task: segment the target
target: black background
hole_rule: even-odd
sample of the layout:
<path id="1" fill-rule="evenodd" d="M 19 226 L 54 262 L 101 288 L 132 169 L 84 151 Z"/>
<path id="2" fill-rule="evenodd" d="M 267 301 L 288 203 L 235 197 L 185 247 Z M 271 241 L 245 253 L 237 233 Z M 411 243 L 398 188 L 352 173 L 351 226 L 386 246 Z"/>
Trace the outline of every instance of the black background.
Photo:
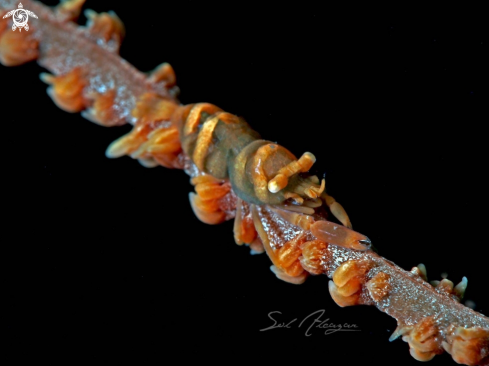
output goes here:
<path id="1" fill-rule="evenodd" d="M 328 192 L 344 205 L 356 230 L 369 236 L 382 255 L 406 269 L 424 262 L 430 280 L 439 279 L 444 271 L 455 284 L 467 275 L 469 282 L 466 298 L 475 302 L 477 311 L 488 314 L 487 285 L 487 167 L 488 35 L 486 23 L 475 18 L 479 10 L 472 8 L 470 16 L 431 14 L 400 20 L 393 9 L 325 9 L 306 4 L 270 6 L 235 3 L 225 5 L 191 1 L 124 3 L 112 1 L 88 1 L 88 7 L 98 11 L 114 10 L 125 23 L 127 33 L 120 55 L 144 72 L 165 61 L 175 67 L 182 103 L 209 102 L 245 118 L 264 138 L 279 142 L 297 155 L 309 150 L 317 156 L 317 172 L 326 174 Z M 330 363 L 333 355 L 350 365 L 372 360 L 378 365 L 417 365 L 404 341 L 387 342 L 397 322 L 372 307 L 339 308 L 329 296 L 326 276 L 312 277 L 299 287 L 278 281 L 270 271 L 267 256 L 251 256 L 248 249 L 234 244 L 231 221 L 215 227 L 200 223 L 192 213 L 187 196 L 192 187 L 183 171 L 144 168 L 129 158 L 110 160 L 103 155 L 109 143 L 130 130 L 130 126 L 107 129 L 56 108 L 45 92 L 46 86 L 36 78 L 41 69 L 33 63 L 12 69 L 0 66 L 4 159 L 4 207 L 6 216 L 3 246 L 13 252 L 4 255 L 3 301 L 10 309 L 2 328 L 12 343 L 26 349 L 42 339 L 46 344 L 42 352 L 54 360 L 60 348 L 72 349 L 71 359 L 87 356 L 95 361 L 113 361 L 133 353 L 159 362 L 174 354 L 182 360 L 234 362 L 248 356 L 273 363 L 296 355 L 301 363 Z M 258 331 L 271 325 L 267 313 L 280 310 L 282 320 L 301 319 L 321 308 L 333 324 L 356 323 L 362 331 L 325 335 L 318 329 L 308 338 L 303 328 Z M 430 365 L 455 364 L 446 354 L 432 360 Z"/>

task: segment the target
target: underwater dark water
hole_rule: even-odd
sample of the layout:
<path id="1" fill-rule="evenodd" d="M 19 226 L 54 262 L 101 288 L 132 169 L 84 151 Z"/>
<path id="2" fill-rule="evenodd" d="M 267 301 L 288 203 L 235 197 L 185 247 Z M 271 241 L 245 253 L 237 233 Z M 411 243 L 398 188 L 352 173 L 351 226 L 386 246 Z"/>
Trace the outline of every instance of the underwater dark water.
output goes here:
<path id="1" fill-rule="evenodd" d="M 474 302 L 476 310 L 488 315 L 487 268 L 487 139 L 482 130 L 488 116 L 487 26 L 474 19 L 469 25 L 433 18 L 399 21 L 394 13 L 375 19 L 362 11 L 341 13 L 303 6 L 267 9 L 237 2 L 226 6 L 191 1 L 174 3 L 148 2 L 136 6 L 113 1 L 88 1 L 87 7 L 99 11 L 114 10 L 127 26 L 121 55 L 140 70 L 147 72 L 166 60 L 175 68 L 182 103 L 209 102 L 246 119 L 264 138 L 281 143 L 297 155 L 309 150 L 317 156 L 316 171 L 326 175 L 326 190 L 345 207 L 356 230 L 368 236 L 382 255 L 407 270 L 424 262 L 430 280 L 439 280 L 444 272 L 455 283 L 468 276 L 466 299 Z M 326 276 L 312 277 L 299 287 L 281 282 L 271 273 L 267 256 L 251 256 L 248 249 L 234 244 L 231 221 L 215 227 L 200 223 L 192 213 L 187 197 L 192 188 L 185 173 L 161 168 L 147 169 L 127 157 L 111 161 L 103 154 L 109 143 L 130 130 L 130 126 L 106 129 L 55 107 L 45 92 L 46 87 L 36 76 L 43 70 L 33 63 L 15 68 L 1 68 L 4 139 L 7 143 L 4 172 L 7 232 L 13 233 L 4 243 L 14 254 L 6 256 L 5 301 L 14 311 L 22 308 L 27 317 L 11 315 L 4 330 L 14 344 L 26 333 L 59 344 L 83 348 L 85 356 L 102 348 L 107 360 L 130 351 L 135 343 L 144 342 L 146 356 L 178 354 L 181 359 L 233 360 L 262 351 L 261 359 L 280 359 L 285 355 L 298 355 L 306 363 L 328 363 L 328 355 L 337 354 L 348 364 L 358 364 L 374 357 L 376 365 L 417 365 L 404 341 L 387 341 L 396 326 L 395 320 L 371 307 L 338 308 L 329 295 Z M 317 328 L 306 337 L 304 326 L 259 332 L 272 324 L 267 314 L 277 310 L 282 321 L 301 320 L 320 309 L 331 324 L 356 324 L 361 331 L 327 334 Z M 456 364 L 445 354 L 430 361 L 430 365 Z M 234 354 L 234 359 L 224 358 L 224 349 Z M 109 348 L 108 339 L 118 344 Z"/>

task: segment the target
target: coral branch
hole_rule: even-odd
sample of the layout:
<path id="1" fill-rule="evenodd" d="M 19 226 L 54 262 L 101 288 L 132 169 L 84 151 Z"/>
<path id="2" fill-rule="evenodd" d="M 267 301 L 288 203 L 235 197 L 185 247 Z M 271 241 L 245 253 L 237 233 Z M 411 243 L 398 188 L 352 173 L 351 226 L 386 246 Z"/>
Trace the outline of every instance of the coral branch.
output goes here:
<path id="1" fill-rule="evenodd" d="M 312 273 L 325 274 L 334 280 L 330 282 L 329 289 L 332 297 L 339 306 L 364 305 L 374 305 L 380 310 L 395 318 L 398 322 L 398 328 L 391 338 L 393 340 L 402 335 L 404 340 L 409 343 L 412 356 L 421 361 L 427 361 L 435 355 L 447 350 L 457 362 L 462 362 L 469 365 L 479 365 L 489 361 L 489 318 L 484 316 L 461 304 L 458 297 L 440 287 L 434 287 L 414 271 L 408 272 L 370 250 L 361 251 L 325 243 L 313 250 L 303 250 L 301 261 L 308 264 L 305 268 Z M 257 232 L 266 232 L 268 238 L 273 238 L 273 246 L 279 247 L 304 233 L 303 229 L 290 223 L 265 206 L 256 206 L 262 229 Z M 461 345 L 465 342 L 471 350 L 467 352 Z M 276 233 L 292 233 L 287 237 Z M 306 230 L 307 235 L 313 240 L 312 234 Z M 323 222 L 318 220 L 311 228 Z"/>
<path id="2" fill-rule="evenodd" d="M 87 102 L 83 106 L 78 102 L 73 105 L 66 105 L 61 101 L 72 96 L 67 96 L 56 94 L 52 97 L 59 106 L 69 111 L 78 111 L 82 108 L 88 108 L 84 115 L 91 120 L 107 126 L 118 125 L 128 122 L 133 124 L 137 121 L 131 114 L 139 97 L 145 93 L 152 92 L 163 98 L 175 101 L 175 89 L 168 88 L 166 80 L 149 78 L 120 57 L 116 52 L 123 33 L 123 26 L 119 19 L 113 14 L 99 16 L 89 11 L 90 21 L 88 27 L 79 27 L 66 16 L 67 3 L 60 4 L 61 11 L 55 11 L 35 1 L 25 0 L 23 6 L 38 15 L 39 19 L 32 23 L 30 32 L 0 32 L 0 61 L 6 65 L 16 65 L 36 59 L 38 63 L 58 77 L 71 74 L 75 69 L 81 78 L 79 82 L 85 86 L 81 95 Z M 1 0 L 0 9 L 7 9 L 15 8 L 18 1 Z M 100 99 L 101 95 L 111 99 L 110 111 L 101 111 L 99 105 L 106 103 Z M 53 79 L 55 91 L 63 88 L 56 86 L 56 79 Z M 0 30 L 5 26 L 0 24 Z M 60 78 L 60 82 L 67 79 Z M 16 39 L 22 36 L 22 40 Z"/>
<path id="3" fill-rule="evenodd" d="M 31 25 L 29 33 L 11 33 L 7 19 L 0 22 L 0 62 L 9 66 L 35 60 L 54 75 L 44 74 L 40 78 L 50 85 L 48 93 L 59 107 L 70 112 L 81 112 L 84 117 L 103 126 L 113 126 L 129 123 L 134 125 L 133 131 L 112 144 L 107 151 L 107 157 L 132 156 L 148 167 L 160 165 L 170 168 L 183 168 L 191 177 L 197 193 L 188 195 L 192 208 L 199 219 L 207 224 L 216 224 L 235 217 L 235 240 L 238 245 L 248 244 L 255 253 L 266 252 L 272 261 L 272 270 L 278 278 L 294 284 L 302 284 L 309 275 L 324 274 L 332 279 L 329 283 L 330 295 L 339 306 L 372 305 L 396 319 L 399 325 L 390 340 L 400 337 L 409 344 L 411 356 L 424 362 L 445 351 L 451 354 L 455 361 L 469 365 L 489 365 L 489 319 L 459 303 L 468 284 L 466 279 L 456 286 L 447 279 L 433 285 L 427 283 L 426 270 L 422 265 L 407 272 L 371 250 L 368 238 L 350 229 L 351 224 L 343 208 L 330 196 L 325 193 L 325 180 L 319 181 L 317 176 L 305 175 L 315 161 L 315 156 L 308 152 L 298 159 L 278 144 L 261 139 L 242 119 L 207 103 L 182 106 L 176 98 L 175 76 L 172 67 L 164 63 L 149 75 L 145 75 L 121 58 L 117 53 L 125 31 L 121 20 L 113 13 L 97 14 L 88 10 L 89 23 L 87 27 L 79 27 L 70 21 L 80 13 L 82 0 L 64 1 L 55 11 L 35 1 L 24 0 L 24 6 L 38 15 L 40 21 Z M 17 5 L 18 1 L 0 0 L 2 14 Z M 328 214 L 322 201 L 345 226 L 326 221 Z"/>

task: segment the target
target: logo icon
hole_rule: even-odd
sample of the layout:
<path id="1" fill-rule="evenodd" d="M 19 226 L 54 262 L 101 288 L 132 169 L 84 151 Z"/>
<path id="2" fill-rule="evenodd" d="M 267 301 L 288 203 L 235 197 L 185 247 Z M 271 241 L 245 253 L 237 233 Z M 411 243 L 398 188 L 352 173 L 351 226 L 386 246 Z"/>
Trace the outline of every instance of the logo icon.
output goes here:
<path id="1" fill-rule="evenodd" d="M 18 8 L 9 12 L 5 15 L 3 17 L 4 19 L 8 17 L 13 16 L 13 21 L 12 30 L 15 31 L 18 27 L 19 31 L 21 31 L 23 27 L 27 32 L 29 29 L 29 27 L 27 23 L 29 15 L 35 18 L 38 18 L 34 13 L 28 10 L 24 9 L 23 10 L 23 5 L 19 2 Z"/>

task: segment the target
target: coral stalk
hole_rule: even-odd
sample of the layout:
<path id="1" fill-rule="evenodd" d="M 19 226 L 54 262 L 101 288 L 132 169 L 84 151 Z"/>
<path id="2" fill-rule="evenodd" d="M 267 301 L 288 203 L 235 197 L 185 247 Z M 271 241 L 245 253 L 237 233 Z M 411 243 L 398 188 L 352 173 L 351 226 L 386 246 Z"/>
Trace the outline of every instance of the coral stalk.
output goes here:
<path id="1" fill-rule="evenodd" d="M 104 126 L 113 126 L 129 123 L 134 125 L 133 131 L 109 145 L 107 156 L 112 158 L 127 155 L 139 160 L 146 167 L 160 166 L 184 169 L 190 176 L 196 192 L 189 195 L 191 205 L 198 218 L 209 225 L 235 218 L 234 234 L 237 245 L 248 244 L 255 253 L 266 252 L 273 264 L 271 269 L 280 279 L 297 284 L 303 283 L 310 274 L 324 274 L 330 278 L 329 292 L 339 306 L 372 305 L 398 320 L 398 327 L 390 339 L 401 337 L 409 343 L 411 355 L 418 360 L 427 361 L 446 350 L 456 362 L 471 365 L 489 365 L 489 319 L 459 303 L 467 285 L 466 279 L 456 286 L 450 280 L 444 280 L 434 286 L 427 282 L 425 268 L 421 265 L 407 272 L 371 250 L 369 238 L 352 230 L 350 221 L 342 207 L 325 192 L 325 181 L 307 173 L 317 158 L 308 151 L 298 159 L 289 151 L 276 143 L 262 139 L 244 120 L 208 103 L 181 105 L 176 96 L 175 76 L 170 65 L 163 64 L 148 75 L 140 72 L 117 54 L 124 32 L 123 24 L 114 13 L 98 14 L 88 11 L 88 27 L 80 27 L 72 22 L 80 12 L 83 1 L 74 0 L 62 2 L 57 8 L 51 9 L 35 1 L 25 0 L 23 5 L 39 17 L 28 32 L 15 32 L 9 29 L 9 19 L 0 21 L 0 61 L 8 67 L 35 60 L 53 74 L 42 74 L 41 79 L 50 85 L 48 93 L 59 107 L 70 112 L 78 112 L 91 121 Z M 0 0 L 1 15 L 17 6 L 18 1 Z M 328 220 L 335 216 L 343 225 Z"/>

